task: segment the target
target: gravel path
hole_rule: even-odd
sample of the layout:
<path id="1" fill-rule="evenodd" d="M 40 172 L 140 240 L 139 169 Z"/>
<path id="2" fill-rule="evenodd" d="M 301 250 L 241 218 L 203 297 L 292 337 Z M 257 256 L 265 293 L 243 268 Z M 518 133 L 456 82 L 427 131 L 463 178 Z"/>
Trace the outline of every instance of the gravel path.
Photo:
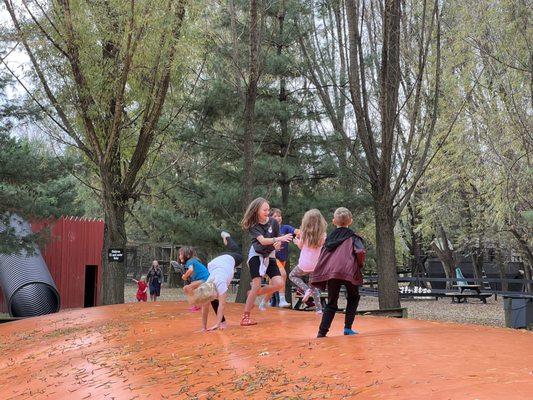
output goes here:
<path id="1" fill-rule="evenodd" d="M 505 326 L 503 301 L 500 296 L 496 302 L 493 296 L 487 300 L 487 305 L 477 300 L 471 299 L 469 303 L 451 303 L 450 299 L 443 298 L 439 300 L 424 300 L 406 299 L 402 300 L 402 307 L 408 308 L 408 318 L 424 320 L 434 320 L 451 322 L 503 327 Z M 178 288 L 170 288 L 163 286 L 159 300 L 164 301 L 182 301 L 186 300 L 182 290 Z M 377 298 L 371 297 L 362 297 L 358 309 L 361 310 L 371 310 L 379 308 Z M 136 285 L 125 285 L 125 302 L 135 302 Z M 235 297 L 235 293 L 230 296 L 232 302 Z M 338 306 L 344 306 L 341 302 Z"/>

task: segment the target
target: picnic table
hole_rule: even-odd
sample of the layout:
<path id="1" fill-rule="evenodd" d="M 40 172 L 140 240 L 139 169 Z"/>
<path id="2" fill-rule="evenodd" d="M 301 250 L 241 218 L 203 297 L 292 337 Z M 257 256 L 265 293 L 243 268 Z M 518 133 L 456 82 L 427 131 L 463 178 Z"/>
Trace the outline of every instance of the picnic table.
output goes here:
<path id="1" fill-rule="evenodd" d="M 487 298 L 492 296 L 492 293 L 482 293 L 480 285 L 461 284 L 457 285 L 453 285 L 454 288 L 459 288 L 459 292 L 453 292 L 445 293 L 446 296 L 452 298 L 452 302 L 455 302 L 456 299 L 458 303 L 467 302 L 467 298 L 476 298 L 480 300 L 485 304 Z"/>
<path id="2" fill-rule="evenodd" d="M 460 292 L 461 293 L 462 293 L 466 290 L 470 290 L 474 291 L 478 294 L 482 293 L 481 292 L 481 285 L 467 284 L 462 284 L 460 285 L 453 285 L 453 287 L 459 288 Z"/>

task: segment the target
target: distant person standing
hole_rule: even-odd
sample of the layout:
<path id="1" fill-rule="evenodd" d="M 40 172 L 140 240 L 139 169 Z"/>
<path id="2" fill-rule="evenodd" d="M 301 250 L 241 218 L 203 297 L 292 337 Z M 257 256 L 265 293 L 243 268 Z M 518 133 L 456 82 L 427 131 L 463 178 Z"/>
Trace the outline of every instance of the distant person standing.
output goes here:
<path id="1" fill-rule="evenodd" d="M 163 274 L 162 270 L 159 265 L 157 260 L 153 260 L 152 265 L 147 273 L 147 277 L 149 286 L 150 298 L 153 301 L 157 301 L 157 297 L 161 296 L 160 295 L 161 285 L 163 281 Z"/>

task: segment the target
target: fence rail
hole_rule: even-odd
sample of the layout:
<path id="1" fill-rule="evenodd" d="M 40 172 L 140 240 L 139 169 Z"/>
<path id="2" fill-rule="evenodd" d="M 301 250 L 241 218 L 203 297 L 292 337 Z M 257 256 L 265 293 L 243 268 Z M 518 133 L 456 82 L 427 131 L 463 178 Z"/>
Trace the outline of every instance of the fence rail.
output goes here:
<path id="1" fill-rule="evenodd" d="M 464 281 L 486 283 L 497 283 L 508 282 L 512 283 L 533 284 L 533 280 L 524 279 L 506 278 L 473 278 L 467 277 L 463 279 L 459 278 L 444 278 L 422 277 L 399 277 L 397 282 L 420 282 L 418 281 L 427 282 L 451 282 Z M 365 282 L 373 282 L 377 283 L 378 275 L 374 276 L 365 276 L 364 278 Z"/>
<path id="2" fill-rule="evenodd" d="M 518 278 L 469 278 L 447 278 L 425 277 L 398 277 L 398 283 L 414 283 L 418 286 L 425 286 L 426 283 L 450 283 L 454 286 L 458 282 L 465 282 L 477 284 L 483 287 L 483 291 L 492 293 L 496 295 L 511 295 L 515 294 L 532 293 L 527 289 L 533 285 L 533 280 Z M 372 286 L 378 284 L 378 279 L 377 275 L 364 276 L 364 284 Z M 503 283 L 512 284 L 514 288 L 521 287 L 521 290 L 502 290 L 496 289 L 497 285 L 501 288 Z M 435 289 L 435 293 L 439 293 L 439 289 Z"/>

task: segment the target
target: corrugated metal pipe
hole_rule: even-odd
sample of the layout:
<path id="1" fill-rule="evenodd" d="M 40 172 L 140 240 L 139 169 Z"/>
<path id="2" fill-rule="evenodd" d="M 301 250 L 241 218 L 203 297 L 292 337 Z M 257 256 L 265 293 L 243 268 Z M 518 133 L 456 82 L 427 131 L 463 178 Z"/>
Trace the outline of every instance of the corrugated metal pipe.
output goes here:
<path id="1" fill-rule="evenodd" d="M 12 317 L 28 317 L 49 314 L 60 310 L 60 296 L 52 277 L 39 250 L 36 245 L 33 253 L 29 254 L 25 251 L 12 254 L 0 254 L 0 285 L 4 294 L 5 303 Z M 14 228 L 16 234 L 22 237 L 32 232 L 29 223 L 18 216 L 14 214 L 10 218 L 10 226 Z"/>

